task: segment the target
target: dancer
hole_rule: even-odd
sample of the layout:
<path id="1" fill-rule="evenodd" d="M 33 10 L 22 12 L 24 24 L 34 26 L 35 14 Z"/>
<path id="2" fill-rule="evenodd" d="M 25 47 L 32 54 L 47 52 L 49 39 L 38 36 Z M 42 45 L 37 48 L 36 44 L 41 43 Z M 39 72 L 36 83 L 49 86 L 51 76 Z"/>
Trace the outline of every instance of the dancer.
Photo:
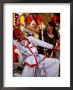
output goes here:
<path id="1" fill-rule="evenodd" d="M 23 57 L 24 58 L 20 60 L 23 62 L 24 67 L 22 73 L 22 75 L 20 76 L 25 77 L 32 77 L 36 76 L 39 77 L 43 76 L 50 77 L 57 77 L 59 72 L 59 60 L 52 58 L 47 58 L 43 55 L 39 54 L 38 53 L 36 45 L 50 49 L 54 49 L 59 50 L 59 48 L 53 45 L 49 44 L 45 42 L 35 38 L 31 36 L 27 37 L 24 37 L 24 35 L 22 31 L 18 29 L 14 29 L 16 30 L 13 30 L 13 35 L 14 39 L 13 43 L 16 47 L 17 45 L 17 47 L 21 53 Z M 43 74 L 42 72 L 43 70 Z"/>

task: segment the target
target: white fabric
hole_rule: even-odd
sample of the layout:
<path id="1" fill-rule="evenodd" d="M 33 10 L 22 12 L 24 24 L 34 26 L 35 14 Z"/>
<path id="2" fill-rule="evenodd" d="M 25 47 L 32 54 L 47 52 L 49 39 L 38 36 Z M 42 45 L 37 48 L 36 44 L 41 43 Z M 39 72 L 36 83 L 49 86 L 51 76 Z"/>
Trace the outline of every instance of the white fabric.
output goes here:
<path id="1" fill-rule="evenodd" d="M 24 25 L 20 25 L 20 29 L 23 33 L 24 29 Z"/>
<path id="2" fill-rule="evenodd" d="M 59 74 L 59 61 L 57 59 L 53 59 L 53 58 L 47 58 L 43 62 L 41 62 L 41 64 L 39 65 L 40 68 L 40 65 L 41 65 L 41 68 L 38 69 L 42 69 L 41 72 L 42 75 L 38 75 L 38 76 L 44 76 L 44 72 L 46 77 L 58 77 L 58 74 Z M 22 73 L 22 76 L 27 76 L 27 77 L 30 76 L 30 77 L 33 77 L 35 75 L 35 71 L 34 68 L 32 68 L 30 66 L 27 66 L 27 65 L 24 68 Z M 43 69 L 44 69 L 43 73 L 42 72 Z M 30 59 L 30 57 L 27 58 Z M 42 55 L 41 56 L 43 58 Z M 38 71 L 36 72 L 37 73 Z M 42 68 L 44 68 L 42 69 Z M 40 74 L 40 73 L 39 74 Z"/>
<path id="3" fill-rule="evenodd" d="M 26 62 L 31 65 L 36 64 L 37 64 L 35 59 L 33 55 L 28 57 L 27 57 L 25 61 Z"/>
<path id="4" fill-rule="evenodd" d="M 18 42 L 17 41 L 14 41 L 14 45 L 16 45 L 17 47 L 20 50 L 21 54 L 24 54 L 24 59 L 26 59 L 25 55 L 28 56 L 34 53 L 37 53 L 38 52 L 36 47 L 30 48 L 31 49 L 31 51 L 29 49 L 28 47 L 24 47 L 23 45 L 26 45 L 27 46 L 25 43 L 27 42 L 27 40 L 24 40 L 21 42 L 23 45 L 22 45 Z M 49 49 L 49 48 L 52 48 L 54 46 L 45 42 L 37 39 L 30 36 L 28 37 L 28 39 L 30 41 L 30 44 L 28 45 L 29 47 L 33 46 L 33 44 L 32 43 L 37 43 L 37 45 L 42 46 L 42 47 L 45 47 Z M 35 63 L 35 58 L 32 56 L 32 59 L 31 60 L 30 59 L 26 60 L 28 64 L 29 63 L 29 64 L 37 64 Z M 31 63 L 31 61 L 33 62 Z M 32 52 L 34 52 L 32 53 Z M 28 44 L 28 43 L 27 44 Z M 32 52 L 31 51 L 32 51 Z M 31 56 L 30 56 L 31 57 Z"/>
<path id="5" fill-rule="evenodd" d="M 23 55 L 23 59 L 20 59 L 20 62 L 23 62 L 24 64 L 25 58 L 27 63 L 28 63 L 32 65 L 32 64 L 36 64 L 34 56 L 31 57 L 30 55 L 32 54 L 31 51 L 27 47 L 26 48 L 23 46 L 19 42 L 14 41 L 14 45 L 16 45 L 22 55 Z M 33 53 L 37 53 L 38 52 L 37 50 L 36 47 L 30 48 L 32 50 Z M 29 44 L 29 47 L 33 46 L 32 43 L 31 44 Z M 28 57 L 27 56 L 30 56 L 30 58 L 28 59 Z M 23 42 L 26 43 L 26 42 Z M 26 58 L 27 58 L 27 59 Z"/>
<path id="6" fill-rule="evenodd" d="M 58 76 L 59 68 L 59 60 L 51 58 L 45 58 L 45 59 L 43 62 L 44 55 L 38 54 L 37 56 L 36 54 L 37 61 L 38 59 L 39 67 L 41 70 L 43 68 L 44 69 L 43 74 L 45 70 L 45 74 L 48 78 L 48 75 L 50 78 L 50 76 L 54 77 Z M 30 36 L 31 37 L 28 37 L 29 40 L 31 44 L 28 46 L 33 46 L 32 43 L 37 43 L 37 45 L 50 49 L 54 48 L 52 47 L 54 46 L 43 41 L 37 39 Z M 32 77 L 35 75 L 35 67 L 33 67 L 33 68 L 27 65 L 26 64 L 22 72 L 22 76 L 27 77 L 29 76 Z M 27 50 L 27 48 L 23 46 L 18 42 L 15 42 L 15 43 L 17 47 L 20 51 L 21 53 L 25 55 L 26 54 L 27 56 L 28 52 L 30 54 L 28 51 L 31 51 L 29 49 Z M 35 64 L 36 64 L 35 59 L 33 55 L 32 55 L 30 56 L 29 56 L 25 58 L 25 62 L 27 62 L 27 63 L 32 65 Z M 41 76 L 40 74 L 39 76 Z M 37 53 L 37 50 L 36 51 Z M 41 73 L 42 75 L 42 72 Z"/>
<path id="7" fill-rule="evenodd" d="M 45 42 L 35 38 L 31 36 L 29 36 L 28 38 L 34 45 L 36 42 L 37 45 L 48 49 L 52 49 L 53 47 L 54 46 Z"/>
<path id="8" fill-rule="evenodd" d="M 41 63 L 44 65 L 42 65 L 45 70 L 46 74 L 46 77 L 57 77 L 59 73 L 59 60 L 57 59 L 49 58 L 45 58 L 45 60 Z"/>
<path id="9" fill-rule="evenodd" d="M 20 43 L 15 40 L 13 40 L 13 43 L 16 47 L 17 45 L 17 47 L 22 54 L 26 54 L 27 51 L 25 47 L 20 44 Z"/>
<path id="10" fill-rule="evenodd" d="M 45 48 L 52 49 L 53 47 L 54 46 L 45 42 L 35 38 L 31 36 L 29 36 L 28 39 L 33 47 L 32 43 L 33 44 L 37 44 L 37 45 Z M 24 53 L 28 50 L 18 42 L 17 41 L 13 41 L 14 45 L 16 45 L 18 49 L 19 49 L 21 53 Z M 36 53 L 37 51 L 35 47 Z M 26 40 L 22 40 L 24 41 Z M 24 43 L 25 43 L 26 42 L 24 42 Z"/>
<path id="11" fill-rule="evenodd" d="M 28 66 L 25 66 L 22 73 L 22 77 L 34 77 L 35 68 L 32 68 Z"/>
<path id="12" fill-rule="evenodd" d="M 31 50 L 31 51 L 27 48 L 27 52 L 31 54 L 33 54 L 30 52 L 32 51 L 34 53 L 38 52 L 36 47 L 35 47 L 31 44 L 28 45 Z M 32 48 L 31 49 L 31 47 L 32 47 Z"/>

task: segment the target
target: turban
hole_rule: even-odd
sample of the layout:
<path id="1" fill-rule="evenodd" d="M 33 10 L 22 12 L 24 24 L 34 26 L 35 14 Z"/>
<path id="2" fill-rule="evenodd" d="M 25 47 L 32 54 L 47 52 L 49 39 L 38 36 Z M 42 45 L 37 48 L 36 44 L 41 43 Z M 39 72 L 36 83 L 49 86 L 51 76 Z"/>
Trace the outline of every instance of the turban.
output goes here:
<path id="1" fill-rule="evenodd" d="M 55 23 L 60 20 L 60 17 L 58 16 L 53 16 L 52 19 L 53 22 L 54 20 L 54 24 Z"/>
<path id="2" fill-rule="evenodd" d="M 38 22 L 38 21 L 42 22 L 43 21 L 43 17 L 41 16 L 35 16 L 35 21 Z"/>
<path id="3" fill-rule="evenodd" d="M 32 16 L 30 15 L 28 16 L 26 16 L 25 19 L 26 22 L 31 22 L 32 20 Z"/>
<path id="4" fill-rule="evenodd" d="M 13 37 L 14 39 L 18 39 L 18 37 L 22 31 L 21 30 L 17 28 L 18 29 L 14 29 L 13 32 Z"/>

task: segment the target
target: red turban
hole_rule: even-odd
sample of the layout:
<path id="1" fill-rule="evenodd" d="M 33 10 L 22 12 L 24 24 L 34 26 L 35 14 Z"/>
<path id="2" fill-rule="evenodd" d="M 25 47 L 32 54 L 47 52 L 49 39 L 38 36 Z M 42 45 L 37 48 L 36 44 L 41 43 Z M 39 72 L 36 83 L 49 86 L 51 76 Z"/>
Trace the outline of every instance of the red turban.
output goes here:
<path id="1" fill-rule="evenodd" d="M 53 16 L 52 19 L 54 22 L 55 23 L 60 20 L 60 17 L 58 16 Z"/>
<path id="2" fill-rule="evenodd" d="M 31 22 L 32 20 L 32 16 L 28 15 L 30 16 L 26 16 L 25 19 L 26 22 Z"/>
<path id="3" fill-rule="evenodd" d="M 18 37 L 22 31 L 21 30 L 17 28 L 18 29 L 14 29 L 13 32 L 13 37 L 14 39 L 18 39 Z"/>
<path id="4" fill-rule="evenodd" d="M 43 17 L 41 16 L 35 16 L 35 21 L 38 22 L 38 21 L 42 22 L 43 21 Z"/>

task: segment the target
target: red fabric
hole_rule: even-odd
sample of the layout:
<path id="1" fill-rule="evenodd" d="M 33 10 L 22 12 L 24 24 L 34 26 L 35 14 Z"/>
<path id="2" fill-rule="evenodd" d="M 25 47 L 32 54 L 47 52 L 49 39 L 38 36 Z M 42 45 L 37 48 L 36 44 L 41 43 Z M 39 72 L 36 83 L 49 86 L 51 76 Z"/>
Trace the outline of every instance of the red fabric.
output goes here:
<path id="1" fill-rule="evenodd" d="M 24 65 L 27 65 L 31 67 L 38 66 L 38 64 L 37 59 L 35 55 L 32 56 L 34 56 L 36 63 L 37 64 L 32 64 L 32 65 L 26 62 L 25 61 Z M 32 54 L 33 54 L 32 50 L 30 49 L 33 48 L 28 46 L 30 43 L 30 42 L 27 38 L 23 38 L 26 39 L 28 42 L 27 48 L 29 49 Z M 16 55 L 14 51 L 14 62 L 16 62 Z M 15 48 L 12 50 L 16 49 L 16 46 L 12 46 Z M 22 43 L 22 45 L 23 45 L 23 44 Z M 33 47 L 34 47 L 34 46 L 33 45 Z"/>
<path id="2" fill-rule="evenodd" d="M 29 48 L 33 48 L 34 47 L 38 50 L 36 46 L 32 46 Z"/>
<path id="3" fill-rule="evenodd" d="M 46 56 L 44 56 L 43 61 L 45 60 Z"/>
<path id="4" fill-rule="evenodd" d="M 20 29 L 16 28 L 14 28 L 13 33 L 13 38 L 16 39 L 17 39 L 20 34 L 22 31 Z"/>
<path id="5" fill-rule="evenodd" d="M 36 22 L 40 21 L 41 23 L 43 20 L 43 16 L 38 16 L 40 15 L 36 16 L 35 15 L 35 20 Z"/>
<path id="6" fill-rule="evenodd" d="M 58 16 L 53 16 L 52 19 L 54 22 L 55 24 L 56 22 L 57 21 L 61 18 Z"/>
<path id="7" fill-rule="evenodd" d="M 31 22 L 32 20 L 32 16 L 29 15 L 25 17 L 25 21 L 27 22 Z"/>
<path id="8" fill-rule="evenodd" d="M 37 64 L 32 64 L 32 65 L 26 62 L 25 61 L 24 65 L 27 65 L 31 67 L 35 67 L 39 65 Z"/>
<path id="9" fill-rule="evenodd" d="M 56 24 L 57 16 L 54 16 L 53 15 L 52 19 Z"/>
<path id="10" fill-rule="evenodd" d="M 33 55 L 35 59 L 36 63 L 37 66 L 38 64 L 37 59 L 35 55 Z M 30 47 L 28 46 L 27 46 L 31 53 L 33 54 L 33 53 Z"/>
<path id="11" fill-rule="evenodd" d="M 15 53 L 16 46 L 14 44 L 13 46 L 13 63 L 16 63 L 17 61 L 17 53 Z"/>
<path id="12" fill-rule="evenodd" d="M 38 66 L 38 64 L 37 59 L 35 55 L 32 56 L 34 56 L 36 63 L 37 64 L 32 64 L 32 65 L 26 62 L 25 61 L 24 65 L 27 65 L 31 67 Z M 30 43 L 28 39 L 25 40 L 28 40 L 29 43 L 28 44 L 27 47 L 30 51 L 33 55 L 32 49 L 31 51 L 31 48 L 33 47 L 29 47 L 29 44 Z"/>

